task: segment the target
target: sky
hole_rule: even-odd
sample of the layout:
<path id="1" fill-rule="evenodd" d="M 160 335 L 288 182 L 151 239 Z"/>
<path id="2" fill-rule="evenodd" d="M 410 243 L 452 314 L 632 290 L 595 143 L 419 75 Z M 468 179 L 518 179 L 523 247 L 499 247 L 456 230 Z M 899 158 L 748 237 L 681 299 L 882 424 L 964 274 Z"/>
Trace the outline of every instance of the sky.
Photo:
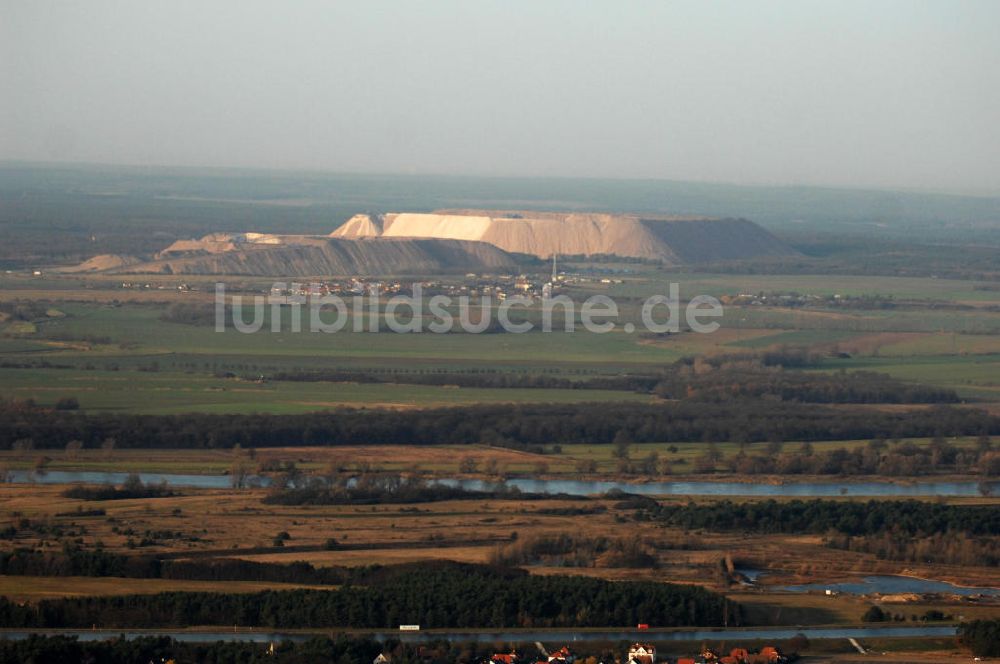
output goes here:
<path id="1" fill-rule="evenodd" d="M 348 1 L 0 0 L 0 160 L 290 169 L 354 172 L 668 179 L 749 184 L 805 184 L 1000 194 L 1000 1 L 681 1 Z"/>

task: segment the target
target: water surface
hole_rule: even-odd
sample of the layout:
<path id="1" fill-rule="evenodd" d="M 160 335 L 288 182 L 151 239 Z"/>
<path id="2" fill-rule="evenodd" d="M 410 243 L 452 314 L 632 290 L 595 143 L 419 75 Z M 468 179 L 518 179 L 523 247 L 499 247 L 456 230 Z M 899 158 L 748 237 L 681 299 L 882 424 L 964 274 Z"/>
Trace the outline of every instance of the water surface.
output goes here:
<path id="1" fill-rule="evenodd" d="M 734 496 L 769 497 L 818 497 L 853 496 L 872 497 L 911 496 L 980 496 L 979 483 L 974 481 L 935 481 L 904 483 L 870 481 L 848 482 L 791 482 L 779 484 L 760 483 L 695 481 L 633 483 L 607 480 L 602 481 L 514 478 L 504 484 L 528 493 L 575 495 L 581 496 L 602 494 L 612 490 L 644 495 Z M 11 472 L 11 480 L 18 483 L 33 482 L 41 484 L 83 483 L 122 484 L 129 473 L 84 471 L 49 471 L 42 473 L 20 470 Z M 175 487 L 218 489 L 232 487 L 232 477 L 225 475 L 139 473 L 140 479 L 145 483 L 158 484 L 162 482 Z M 445 485 L 483 491 L 493 490 L 500 486 L 496 483 L 482 480 L 445 478 L 436 481 Z M 254 476 L 247 479 L 250 485 L 267 487 L 271 482 L 267 476 Z M 994 493 L 1000 494 L 1000 481 L 990 484 Z"/>
<path id="2" fill-rule="evenodd" d="M 831 583 L 817 583 L 785 586 L 776 589 L 794 592 L 802 592 L 832 590 L 842 593 L 860 595 L 876 593 L 883 594 L 894 594 L 915 593 L 920 594 L 933 593 L 952 594 L 965 596 L 978 595 L 1000 595 L 1000 588 L 984 587 L 964 587 L 941 581 L 891 575 L 867 576 L 859 581 Z"/>
<path id="3" fill-rule="evenodd" d="M 380 641 L 395 639 L 405 642 L 423 642 L 442 639 L 458 642 L 494 643 L 501 642 L 530 644 L 536 641 L 563 643 L 582 641 L 626 641 L 635 640 L 693 642 L 712 640 L 781 640 L 803 635 L 810 639 L 883 638 L 900 638 L 954 636 L 958 629 L 951 625 L 921 625 L 902 627 L 855 627 L 714 629 L 670 631 L 623 629 L 571 630 L 539 629 L 482 631 L 458 630 L 403 632 L 392 630 L 356 633 L 366 634 Z M 3 638 L 22 640 L 33 634 L 59 634 L 75 636 L 84 641 L 94 641 L 117 637 L 122 634 L 132 638 L 143 636 L 166 636 L 185 642 L 243 641 L 268 643 L 285 640 L 302 642 L 317 636 L 330 636 L 343 630 L 318 630 L 311 632 L 249 631 L 244 627 L 235 631 L 209 631 L 159 630 L 145 631 L 115 630 L 13 630 L 0 632 Z"/>

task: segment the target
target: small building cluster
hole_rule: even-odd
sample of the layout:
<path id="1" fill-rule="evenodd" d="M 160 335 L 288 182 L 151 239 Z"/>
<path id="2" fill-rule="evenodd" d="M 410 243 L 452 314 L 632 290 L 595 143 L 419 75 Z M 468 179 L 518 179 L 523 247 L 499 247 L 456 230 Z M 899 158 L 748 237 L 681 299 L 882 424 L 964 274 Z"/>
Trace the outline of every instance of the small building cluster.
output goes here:
<path id="1" fill-rule="evenodd" d="M 467 296 L 473 299 L 489 296 L 501 302 L 512 296 L 526 297 L 532 300 L 554 296 L 564 286 L 595 284 L 606 286 L 623 283 L 622 279 L 606 277 L 589 277 L 558 270 L 554 256 L 551 275 L 539 274 L 482 274 L 470 273 L 460 276 L 419 282 L 425 296 L 444 295 L 455 297 Z M 272 297 L 300 297 L 334 295 L 343 296 L 363 296 L 408 294 L 413 284 L 399 280 L 384 280 L 355 276 L 350 278 L 297 283 L 279 283 L 264 292 Z M 141 287 L 141 284 L 123 282 L 122 287 Z"/>
<path id="2" fill-rule="evenodd" d="M 782 654 L 776 647 L 766 646 L 757 651 L 752 651 L 745 648 L 733 648 L 728 655 L 721 655 L 710 649 L 705 649 L 698 657 L 672 660 L 665 657 L 658 657 L 655 646 L 649 643 L 634 643 L 628 648 L 626 659 L 619 659 L 616 655 L 614 664 L 783 664 L 792 660 Z M 504 653 L 496 653 L 484 660 L 482 664 L 575 664 L 578 660 L 566 645 L 558 650 L 537 657 L 521 656 L 515 651 Z M 391 658 L 387 655 L 380 655 L 372 664 L 391 664 Z"/>

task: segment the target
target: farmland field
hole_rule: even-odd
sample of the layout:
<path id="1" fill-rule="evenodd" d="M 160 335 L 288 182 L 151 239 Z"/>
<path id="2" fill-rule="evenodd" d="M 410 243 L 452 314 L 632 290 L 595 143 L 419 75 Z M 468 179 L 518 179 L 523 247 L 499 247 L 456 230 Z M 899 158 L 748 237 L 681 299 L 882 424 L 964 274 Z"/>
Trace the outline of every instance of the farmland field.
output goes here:
<path id="1" fill-rule="evenodd" d="M 649 402 L 653 397 L 632 392 L 603 390 L 462 388 L 455 386 L 436 386 L 315 382 L 260 382 L 167 371 L 88 371 L 53 369 L 38 371 L 9 369 L 0 372 L 0 396 L 19 399 L 33 399 L 39 404 L 52 406 L 61 398 L 72 396 L 77 398 L 81 408 L 90 411 L 116 411 L 151 413 L 218 412 L 251 413 L 255 412 L 280 413 L 310 412 L 342 406 L 404 408 L 486 403 L 617 401 Z"/>
<path id="2" fill-rule="evenodd" d="M 975 311 L 956 316 L 919 308 L 893 313 L 848 308 L 843 311 L 742 306 L 728 306 L 720 330 L 711 334 L 682 333 L 669 335 L 627 334 L 620 328 L 609 333 L 447 334 L 355 333 L 348 327 L 335 335 L 291 331 L 287 315 L 281 332 L 271 332 L 267 324 L 259 333 L 215 332 L 211 323 L 194 325 L 171 322 L 163 318 L 168 305 L 138 302 L 120 305 L 76 302 L 72 290 L 64 292 L 67 301 L 49 302 L 52 315 L 33 324 L 33 330 L 8 322 L 0 335 L 0 397 L 33 399 L 48 405 L 63 397 L 76 396 L 84 409 L 156 412 L 300 412 L 341 405 L 429 406 L 449 403 L 542 402 L 642 399 L 638 394 L 566 390 L 501 390 L 397 385 L 303 384 L 254 380 L 275 372 L 325 370 L 424 372 L 428 371 L 544 373 L 569 377 L 664 370 L 681 358 L 702 355 L 746 353 L 793 346 L 819 354 L 849 353 L 850 359 L 825 359 L 823 368 L 879 370 L 900 379 L 949 386 L 970 399 L 996 400 L 1000 335 L 969 332 L 1000 325 L 1000 312 Z M 892 295 L 897 279 L 872 280 Z M 58 367 L 39 371 L 29 368 L 40 361 Z"/>

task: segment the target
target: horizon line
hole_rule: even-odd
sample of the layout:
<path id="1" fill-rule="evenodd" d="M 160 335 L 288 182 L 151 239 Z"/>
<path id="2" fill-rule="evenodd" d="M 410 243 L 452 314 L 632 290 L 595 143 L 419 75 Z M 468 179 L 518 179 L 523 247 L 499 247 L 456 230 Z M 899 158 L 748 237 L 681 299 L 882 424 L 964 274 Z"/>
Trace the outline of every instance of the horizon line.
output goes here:
<path id="1" fill-rule="evenodd" d="M 811 189 L 831 191 L 914 194 L 990 199 L 1000 199 L 1000 190 L 991 191 L 972 189 L 965 190 L 944 188 L 879 185 L 850 185 L 830 183 L 825 184 L 785 182 L 743 182 L 723 180 L 708 180 L 656 177 L 576 175 L 531 175 L 435 172 L 342 170 L 329 168 L 170 164 L 161 163 L 151 164 L 91 161 L 15 159 L 0 158 L 0 167 L 61 168 L 100 168 L 139 171 L 169 170 L 192 171 L 238 172 L 268 174 L 279 174 L 283 176 L 308 175 L 402 178 L 438 178 L 496 180 L 542 180 L 666 183 L 716 187 L 731 187 L 753 189 Z"/>

